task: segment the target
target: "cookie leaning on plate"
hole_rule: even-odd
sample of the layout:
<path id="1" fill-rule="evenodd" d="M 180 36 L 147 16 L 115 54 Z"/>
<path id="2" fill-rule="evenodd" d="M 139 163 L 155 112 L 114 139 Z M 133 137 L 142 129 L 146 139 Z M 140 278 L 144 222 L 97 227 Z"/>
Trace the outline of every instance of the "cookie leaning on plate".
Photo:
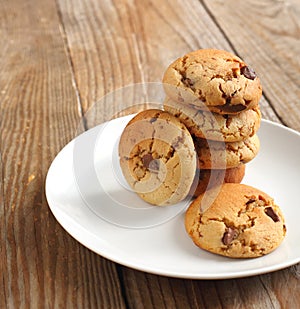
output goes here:
<path id="1" fill-rule="evenodd" d="M 259 79 L 256 74 L 243 60 L 229 52 L 223 50 L 209 49 L 201 49 L 189 53 L 173 62 L 166 70 L 163 78 L 164 88 L 167 96 L 178 102 L 195 105 L 199 108 L 203 108 L 219 114 L 236 114 L 244 110 L 251 108 L 256 107 L 262 94 L 262 88 Z"/>
<path id="2" fill-rule="evenodd" d="M 242 184 L 224 184 L 216 197 L 210 205 L 203 205 L 204 198 L 205 194 L 200 195 L 197 199 L 193 201 L 186 212 L 185 221 L 186 231 L 192 239 L 195 244 L 201 248 L 214 253 L 234 258 L 249 258 L 258 257 L 269 253 L 274 250 L 280 245 L 284 238 L 286 233 L 286 229 L 283 215 L 279 207 L 275 204 L 273 199 L 265 193 L 255 188 Z M 209 195 L 212 190 L 205 193 Z"/>
<path id="3" fill-rule="evenodd" d="M 119 151 L 120 165 L 124 176 L 130 186 L 143 200 L 154 205 L 168 205 L 177 203 L 184 199 L 188 194 L 194 179 L 197 163 L 193 140 L 189 132 L 184 125 L 174 116 L 164 111 L 156 109 L 149 109 L 139 113 L 127 124 L 121 136 L 119 144 Z"/>

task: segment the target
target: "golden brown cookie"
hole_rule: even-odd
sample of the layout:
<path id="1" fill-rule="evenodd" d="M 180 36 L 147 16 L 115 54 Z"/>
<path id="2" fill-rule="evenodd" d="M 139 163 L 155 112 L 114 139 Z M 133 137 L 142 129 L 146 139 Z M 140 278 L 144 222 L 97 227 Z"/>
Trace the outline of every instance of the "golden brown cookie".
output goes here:
<path id="1" fill-rule="evenodd" d="M 243 179 L 245 172 L 246 164 L 241 164 L 240 166 L 233 168 L 225 169 L 221 170 L 217 169 L 213 170 L 208 169 L 206 170 L 202 169 L 197 172 L 195 179 L 196 185 L 193 186 L 193 191 L 189 193 L 194 197 L 198 197 L 201 194 L 208 190 L 221 185 L 224 183 L 240 183 Z"/>
<path id="2" fill-rule="evenodd" d="M 174 100 L 178 102 L 194 105 L 201 109 L 207 110 L 207 108 L 211 111 L 221 114 L 236 114 L 244 110 L 253 108 L 257 106 L 262 94 L 262 88 L 259 79 L 254 71 L 242 60 L 238 57 L 224 50 L 208 49 L 201 49 L 187 54 L 173 62 L 166 70 L 163 78 L 164 88 L 167 95 Z"/>
<path id="3" fill-rule="evenodd" d="M 124 176 L 130 186 L 143 200 L 154 205 L 167 205 L 174 204 L 184 199 L 188 194 L 194 178 L 197 164 L 196 155 L 192 138 L 189 132 L 184 125 L 174 116 L 164 111 L 156 109 L 150 109 L 138 113 L 126 126 L 121 136 L 119 144 L 119 149 L 120 165 Z"/>
<path id="4" fill-rule="evenodd" d="M 177 117 L 180 121 L 184 123 L 188 130 L 194 135 L 201 138 L 205 138 L 211 140 L 229 142 L 234 142 L 246 139 L 254 135 L 259 128 L 261 119 L 261 114 L 258 106 L 241 112 L 236 115 L 222 115 L 207 111 L 200 110 L 195 106 L 190 105 L 177 102 L 167 97 L 164 102 L 164 109 Z"/>
<path id="5" fill-rule="evenodd" d="M 198 157 L 198 163 L 200 169 L 220 169 L 233 168 L 246 163 L 250 162 L 257 154 L 259 150 L 260 144 L 258 136 L 256 134 L 251 137 L 243 141 L 226 143 L 222 142 L 208 140 L 194 137 L 194 141 L 196 150 Z"/>
<path id="6" fill-rule="evenodd" d="M 255 188 L 242 184 L 235 184 L 229 183 L 223 185 L 218 195 L 211 203 L 210 207 L 207 205 L 202 205 L 204 194 L 200 195 L 197 199 L 193 201 L 186 212 L 185 221 L 186 231 L 192 239 L 195 244 L 201 248 L 214 253 L 234 258 L 252 258 L 261 256 L 269 253 L 278 247 L 284 239 L 286 233 L 286 229 L 283 215 L 279 207 L 275 204 L 273 199 L 265 193 Z M 202 212 L 201 209 L 207 209 Z"/>

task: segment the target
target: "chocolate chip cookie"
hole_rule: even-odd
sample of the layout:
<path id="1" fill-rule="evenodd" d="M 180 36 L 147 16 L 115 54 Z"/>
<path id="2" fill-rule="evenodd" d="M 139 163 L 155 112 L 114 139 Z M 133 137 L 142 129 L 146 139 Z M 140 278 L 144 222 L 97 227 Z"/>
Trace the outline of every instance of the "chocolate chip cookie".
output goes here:
<path id="1" fill-rule="evenodd" d="M 165 110 L 176 116 L 180 121 L 184 123 L 190 132 L 197 137 L 204 138 L 211 140 L 229 142 L 234 142 L 243 140 L 253 136 L 259 128 L 261 119 L 261 114 L 258 106 L 241 112 L 236 115 L 222 115 L 207 111 L 201 110 L 195 106 L 180 103 L 168 98 L 166 98 L 163 105 Z"/>
<path id="2" fill-rule="evenodd" d="M 143 200 L 154 205 L 167 205 L 174 204 L 181 201 L 188 195 L 195 176 L 197 160 L 192 137 L 186 127 L 174 116 L 164 111 L 156 109 L 150 109 L 138 113 L 126 126 L 121 136 L 119 144 L 119 151 L 120 165 L 124 176 L 130 186 Z"/>
<path id="3" fill-rule="evenodd" d="M 166 70 L 163 78 L 164 88 L 167 96 L 178 102 L 194 105 L 203 110 L 208 110 L 221 114 L 236 114 L 242 111 L 256 107 L 262 94 L 262 89 L 260 81 L 254 70 L 238 57 L 226 51 L 213 49 L 201 49 L 187 54 L 173 62 Z"/>
<path id="4" fill-rule="evenodd" d="M 251 137 L 242 141 L 236 142 L 230 142 L 226 143 L 217 141 L 213 141 L 194 137 L 195 148 L 198 156 L 198 164 L 201 169 L 220 169 L 233 168 L 246 163 L 250 162 L 257 154 L 259 150 L 260 144 L 258 136 L 256 134 Z"/>
<path id="5" fill-rule="evenodd" d="M 197 199 L 193 201 L 186 212 L 185 221 L 186 231 L 192 239 L 195 244 L 201 248 L 214 253 L 234 258 L 252 258 L 261 256 L 269 253 L 277 248 L 284 239 L 286 232 L 284 217 L 280 208 L 275 204 L 273 199 L 265 193 L 255 188 L 242 184 L 224 184 L 218 195 L 213 201 L 210 206 L 206 205 L 202 205 L 204 194 L 200 195 Z M 207 209 L 203 211 L 200 209 Z"/>
<path id="6" fill-rule="evenodd" d="M 194 197 L 198 197 L 201 194 L 208 190 L 221 185 L 224 183 L 239 183 L 242 181 L 245 174 L 246 164 L 242 164 L 239 166 L 234 168 L 224 169 L 223 170 L 217 169 L 214 170 L 206 169 L 197 170 L 195 179 L 196 185 L 192 186 L 193 190 L 189 193 Z"/>

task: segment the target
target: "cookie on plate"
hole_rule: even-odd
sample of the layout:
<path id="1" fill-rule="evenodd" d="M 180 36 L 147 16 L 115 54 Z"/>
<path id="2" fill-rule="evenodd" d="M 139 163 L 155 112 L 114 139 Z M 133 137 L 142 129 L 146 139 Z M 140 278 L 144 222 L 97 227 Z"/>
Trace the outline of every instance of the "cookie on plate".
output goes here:
<path id="1" fill-rule="evenodd" d="M 169 98 L 166 98 L 163 105 L 165 110 L 176 116 L 180 121 L 184 123 L 190 132 L 197 137 L 204 138 L 211 140 L 230 142 L 234 142 L 243 140 L 252 136 L 256 133 L 260 126 L 261 116 L 260 110 L 258 106 L 241 112 L 236 115 L 223 115 L 201 110 L 194 106 L 177 102 Z"/>
<path id="2" fill-rule="evenodd" d="M 245 172 L 246 164 L 242 164 L 239 166 L 234 168 L 224 169 L 223 170 L 217 169 L 213 170 L 207 169 L 209 170 L 202 169 L 196 172 L 195 182 L 196 182 L 195 186 L 192 186 L 193 190 L 189 193 L 194 197 L 198 197 L 201 194 L 208 190 L 221 185 L 224 183 L 240 183 L 243 179 Z"/>
<path id="3" fill-rule="evenodd" d="M 201 49 L 189 53 L 173 62 L 166 70 L 163 78 L 164 88 L 167 95 L 174 100 L 183 103 L 196 105 L 199 108 L 208 110 L 221 114 L 236 114 L 244 110 L 253 108 L 257 106 L 262 94 L 262 87 L 259 79 L 253 69 L 238 57 L 224 50 L 208 49 Z"/>
<path id="4" fill-rule="evenodd" d="M 194 179 L 197 163 L 196 154 L 192 137 L 184 125 L 174 116 L 164 111 L 156 109 L 150 109 L 138 113 L 126 126 L 121 136 L 119 144 L 119 151 L 120 165 L 124 176 L 130 186 L 143 200 L 154 205 L 168 205 L 177 203 L 184 199 L 188 194 Z"/>
<path id="5" fill-rule="evenodd" d="M 242 184 L 235 184 L 229 183 L 223 185 L 217 196 L 211 203 L 209 208 L 207 204 L 202 206 L 205 194 L 200 195 L 197 199 L 193 201 L 186 212 L 185 221 L 186 230 L 189 235 L 197 246 L 210 252 L 234 258 L 252 258 L 261 256 L 269 253 L 278 247 L 284 239 L 286 232 L 284 217 L 280 208 L 275 204 L 273 199 L 265 193 L 255 188 Z M 201 212 L 201 208 L 207 209 Z"/>
<path id="6" fill-rule="evenodd" d="M 260 144 L 258 136 L 256 134 L 251 137 L 239 142 L 230 142 L 226 143 L 217 141 L 213 141 L 194 137 L 195 148 L 198 156 L 198 163 L 200 169 L 224 169 L 233 168 L 246 163 L 250 162 L 257 154 L 259 150 Z"/>

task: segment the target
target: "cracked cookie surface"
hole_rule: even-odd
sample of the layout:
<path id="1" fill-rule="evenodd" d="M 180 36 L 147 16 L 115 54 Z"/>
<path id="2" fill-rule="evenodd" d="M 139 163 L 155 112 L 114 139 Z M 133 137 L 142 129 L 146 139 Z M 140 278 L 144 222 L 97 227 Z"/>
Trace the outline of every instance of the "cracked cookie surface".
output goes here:
<path id="1" fill-rule="evenodd" d="M 236 114 L 244 110 L 257 106 L 262 94 L 262 87 L 259 79 L 253 70 L 243 61 L 238 57 L 224 50 L 206 49 L 201 49 L 187 54 L 173 62 L 166 70 L 163 78 L 164 88 L 167 95 L 175 101 L 187 104 L 192 104 L 204 110 L 208 108 L 212 111 L 221 114 Z"/>
<path id="2" fill-rule="evenodd" d="M 213 141 L 200 138 L 194 137 L 195 148 L 197 153 L 198 159 L 198 164 L 201 169 L 220 169 L 233 168 L 246 163 L 250 162 L 258 153 L 260 145 L 259 139 L 256 134 L 251 137 L 242 141 L 236 142 L 225 142 Z"/>
<path id="3" fill-rule="evenodd" d="M 174 116 L 164 111 L 156 109 L 149 109 L 139 113 L 127 124 L 121 136 L 119 144 L 119 151 L 120 165 L 124 176 L 130 186 L 143 200 L 154 205 L 167 205 L 174 204 L 184 199 L 188 194 L 194 179 L 197 163 L 193 140 L 187 128 Z"/>
<path id="4" fill-rule="evenodd" d="M 177 102 L 169 98 L 166 98 L 163 105 L 165 110 L 174 115 L 182 122 L 183 122 L 191 133 L 196 136 L 202 138 L 219 141 L 230 142 L 234 142 L 243 140 L 254 135 L 259 128 L 261 119 L 261 114 L 258 106 L 241 112 L 236 115 L 221 115 L 208 111 L 201 110 L 194 106 Z"/>
<path id="5" fill-rule="evenodd" d="M 186 231 L 192 239 L 195 244 L 201 248 L 214 253 L 234 258 L 249 258 L 258 257 L 269 253 L 278 247 L 284 239 L 286 232 L 284 217 L 280 208 L 275 204 L 273 199 L 265 193 L 255 188 L 242 184 L 224 184 L 219 193 L 210 206 L 202 212 L 200 207 L 206 208 L 206 205 L 201 205 L 204 195 L 200 195 L 197 199 L 193 201 L 186 212 L 185 221 Z"/>
<path id="6" fill-rule="evenodd" d="M 238 167 L 220 170 L 220 169 L 211 170 L 209 169 L 202 169 L 196 172 L 195 180 L 196 184 L 193 187 L 193 191 L 189 193 L 194 197 L 198 197 L 201 194 L 208 190 L 221 185 L 224 183 L 240 183 L 245 175 L 246 164 L 243 164 Z"/>

